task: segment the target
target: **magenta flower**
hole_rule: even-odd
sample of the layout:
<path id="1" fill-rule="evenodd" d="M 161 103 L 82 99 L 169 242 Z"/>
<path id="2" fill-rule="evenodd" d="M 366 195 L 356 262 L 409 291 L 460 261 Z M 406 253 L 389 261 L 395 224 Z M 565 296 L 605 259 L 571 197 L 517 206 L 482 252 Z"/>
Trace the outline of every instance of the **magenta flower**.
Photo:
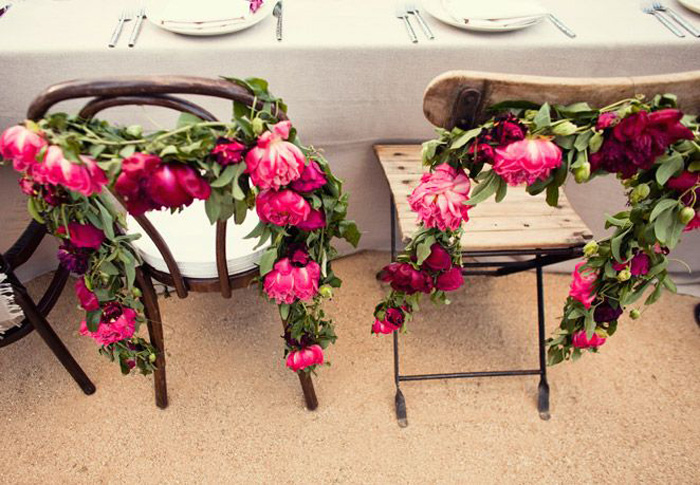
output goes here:
<path id="1" fill-rule="evenodd" d="M 562 160 L 561 150 L 557 145 L 547 138 L 536 138 L 534 139 L 525 139 L 511 143 L 503 148 L 497 147 L 495 161 L 493 167 L 494 171 L 500 176 L 511 186 L 516 186 L 524 183 L 530 185 L 539 180 L 545 180 L 552 170 L 561 166 Z"/>
<path id="2" fill-rule="evenodd" d="M 599 323 L 603 323 L 610 322 L 617 320 L 623 313 L 623 309 L 618 305 L 617 307 L 613 307 L 607 299 L 596 306 L 593 315 L 595 322 Z"/>
<path id="3" fill-rule="evenodd" d="M 427 173 L 422 176 L 420 184 L 414 189 L 408 200 L 412 210 L 418 214 L 418 220 L 428 228 L 436 227 L 443 231 L 457 229 L 463 221 L 468 221 L 468 211 L 470 207 L 464 204 L 469 200 L 470 183 L 468 178 L 462 170 L 457 170 L 445 163 L 436 167 L 432 173 Z"/>
<path id="4" fill-rule="evenodd" d="M 614 270 L 619 271 L 629 268 L 632 276 L 646 275 L 649 271 L 651 261 L 648 255 L 640 251 L 635 254 L 629 261 L 622 263 L 618 263 L 616 262 L 612 264 Z"/>
<path id="5" fill-rule="evenodd" d="M 224 138 L 220 140 L 211 152 L 211 154 L 215 156 L 217 163 L 223 166 L 239 163 L 243 160 L 243 152 L 246 148 L 246 146 L 235 140 L 229 140 Z"/>
<path id="6" fill-rule="evenodd" d="M 13 161 L 13 165 L 16 171 L 25 172 L 30 171 L 30 168 L 37 163 L 37 157 L 42 149 L 47 146 L 47 142 L 38 134 L 20 125 L 7 128 L 0 136 L 0 154 L 4 159 Z"/>
<path id="7" fill-rule="evenodd" d="M 298 192 L 304 193 L 313 191 L 325 185 L 327 181 L 325 174 L 315 161 L 310 161 L 308 165 L 306 165 L 300 177 L 291 183 L 290 188 Z"/>
<path id="8" fill-rule="evenodd" d="M 95 332 L 92 332 L 88 329 L 86 320 L 81 321 L 80 332 L 81 335 L 90 337 L 103 346 L 109 345 L 131 337 L 133 336 L 135 329 L 136 312 L 132 309 L 113 302 L 106 305 L 103 309 L 103 314 L 100 322 Z"/>
<path id="9" fill-rule="evenodd" d="M 250 176 L 253 183 L 260 189 L 272 189 L 276 190 L 299 178 L 305 166 L 305 157 L 297 146 L 287 141 L 292 124 L 288 121 L 284 121 L 272 126 L 258 138 L 257 145 L 247 153 L 245 158 L 247 166 L 246 171 Z"/>
<path id="10" fill-rule="evenodd" d="M 325 214 L 323 210 L 319 210 L 311 209 L 309 216 L 305 220 L 295 226 L 300 229 L 308 232 L 322 228 L 326 227 L 326 221 Z"/>
<path id="11" fill-rule="evenodd" d="M 452 259 L 450 253 L 442 246 L 438 243 L 434 243 L 431 247 L 431 253 L 424 261 L 421 266 L 426 269 L 436 272 L 440 272 L 449 269 L 452 265 Z"/>
<path id="12" fill-rule="evenodd" d="M 102 230 L 90 224 L 80 224 L 76 222 L 72 222 L 68 224 L 69 233 L 68 238 L 71 244 L 79 248 L 87 248 L 96 250 L 100 247 L 105 238 L 105 236 Z M 61 235 L 66 235 L 66 228 L 63 226 L 59 226 L 57 229 L 57 233 Z"/>
<path id="13" fill-rule="evenodd" d="M 403 326 L 405 319 L 405 314 L 403 310 L 399 308 L 392 308 L 387 309 L 385 313 L 385 318 L 382 320 L 376 319 L 372 327 L 372 333 L 377 334 L 390 334 Z"/>
<path id="14" fill-rule="evenodd" d="M 88 196 L 99 193 L 108 182 L 106 175 L 92 158 L 80 155 L 81 163 L 75 163 L 70 161 L 65 157 L 61 148 L 57 146 L 49 146 L 43 162 L 31 166 L 31 175 L 37 183 L 44 184 L 60 185 L 72 191 Z"/>
<path id="15" fill-rule="evenodd" d="M 616 112 L 605 112 L 600 115 L 596 123 L 596 129 L 600 131 L 609 128 L 613 127 L 620 120 Z"/>
<path id="16" fill-rule="evenodd" d="M 196 199 L 207 200 L 211 193 L 211 187 L 195 168 L 179 163 L 167 163 L 161 165 L 153 171 L 147 185 L 147 190 L 150 197 L 156 205 L 169 208 L 188 206 Z"/>
<path id="17" fill-rule="evenodd" d="M 263 222 L 283 226 L 289 225 L 296 226 L 302 223 L 308 219 L 312 210 L 310 204 L 302 197 L 297 193 L 291 190 L 282 190 L 278 192 L 273 190 L 263 190 L 257 195 L 256 202 L 256 210 L 260 218 Z"/>
<path id="18" fill-rule="evenodd" d="M 274 299 L 279 304 L 283 303 L 290 304 L 297 300 L 310 301 L 318 292 L 318 285 L 320 277 L 320 266 L 313 260 L 301 261 L 293 263 L 289 258 L 283 258 L 276 262 L 272 271 L 265 275 L 263 286 L 266 293 L 270 299 Z"/>
<path id="19" fill-rule="evenodd" d="M 97 298 L 93 292 L 88 289 L 85 283 L 84 278 L 81 277 L 76 280 L 75 287 L 75 291 L 81 306 L 84 310 L 89 311 L 94 311 L 100 308 L 99 302 Z"/>
<path id="20" fill-rule="evenodd" d="M 151 198 L 147 189 L 148 182 L 152 174 L 157 167 L 161 165 L 162 161 L 159 156 L 140 153 L 136 153 L 129 157 L 125 158 L 122 162 L 122 170 L 116 181 L 114 188 L 118 195 L 122 198 L 129 213 L 135 216 L 141 215 L 148 211 L 156 209 L 157 205 Z"/>
<path id="21" fill-rule="evenodd" d="M 582 349 L 597 348 L 601 346 L 605 343 L 606 339 L 594 333 L 590 339 L 587 338 L 585 331 L 579 331 L 573 335 L 572 340 L 572 345 L 576 348 Z"/>
<path id="22" fill-rule="evenodd" d="M 684 227 L 683 232 L 689 232 L 693 230 L 698 229 L 700 228 L 700 211 L 696 210 L 694 218 Z"/>
<path id="23" fill-rule="evenodd" d="M 424 271 L 419 271 L 413 268 L 412 264 L 395 262 L 384 267 L 381 273 L 381 277 L 382 281 L 389 282 L 391 286 L 395 291 L 399 291 L 411 294 L 419 292 L 430 293 L 433 287 L 432 277 Z"/>
<path id="24" fill-rule="evenodd" d="M 583 304 L 586 309 L 590 308 L 592 303 L 595 298 L 595 286 L 597 279 L 597 274 L 595 270 L 591 268 L 582 268 L 586 263 L 586 261 L 581 261 L 576 265 L 572 275 L 573 279 L 571 284 L 571 288 L 569 294 L 573 299 L 577 300 Z"/>
<path id="25" fill-rule="evenodd" d="M 452 268 L 438 276 L 435 285 L 438 290 L 447 291 L 454 291 L 463 286 L 464 280 L 461 267 L 457 266 L 453 266 Z"/>
<path id="26" fill-rule="evenodd" d="M 292 351 L 288 354 L 286 362 L 287 367 L 296 372 L 297 372 L 313 365 L 322 365 L 324 362 L 324 358 L 323 351 L 320 345 L 315 344 L 298 350 Z"/>

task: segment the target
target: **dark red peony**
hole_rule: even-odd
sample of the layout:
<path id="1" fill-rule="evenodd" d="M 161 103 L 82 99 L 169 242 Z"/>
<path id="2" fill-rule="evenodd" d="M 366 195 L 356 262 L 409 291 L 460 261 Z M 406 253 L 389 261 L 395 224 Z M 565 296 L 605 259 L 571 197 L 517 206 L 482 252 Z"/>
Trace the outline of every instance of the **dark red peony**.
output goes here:
<path id="1" fill-rule="evenodd" d="M 418 293 L 416 292 L 430 293 L 433 287 L 432 278 L 425 272 L 416 270 L 410 263 L 401 263 L 395 262 L 384 267 L 381 273 L 381 277 L 382 281 L 389 282 L 392 288 L 396 291 L 400 291 L 409 294 Z"/>

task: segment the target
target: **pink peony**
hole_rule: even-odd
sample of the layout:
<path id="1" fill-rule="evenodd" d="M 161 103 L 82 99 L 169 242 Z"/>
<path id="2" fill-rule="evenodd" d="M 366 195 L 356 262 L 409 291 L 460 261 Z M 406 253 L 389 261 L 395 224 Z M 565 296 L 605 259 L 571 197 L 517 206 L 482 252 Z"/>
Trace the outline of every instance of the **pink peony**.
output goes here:
<path id="1" fill-rule="evenodd" d="M 101 345 L 106 346 L 129 338 L 134 335 L 135 327 L 136 313 L 133 309 L 124 307 L 117 303 L 110 303 L 105 306 L 101 320 L 95 332 L 92 332 L 88 329 L 86 320 L 81 321 L 80 334 L 84 336 L 90 336 Z"/>
<path id="2" fill-rule="evenodd" d="M 286 362 L 287 367 L 296 372 L 314 365 L 322 365 L 324 362 L 324 357 L 322 348 L 318 344 L 314 344 L 299 350 L 292 351 L 288 354 Z"/>
<path id="3" fill-rule="evenodd" d="M 376 319 L 372 327 L 372 333 L 377 334 L 389 334 L 399 329 L 403 326 L 405 319 L 405 315 L 402 309 L 398 308 L 388 308 L 385 313 L 385 318 L 382 320 Z"/>
<path id="4" fill-rule="evenodd" d="M 215 156 L 217 163 L 223 166 L 239 163 L 243 160 L 243 152 L 247 147 L 235 140 L 221 139 L 210 153 Z"/>
<path id="5" fill-rule="evenodd" d="M 72 191 L 88 196 L 99 193 L 108 182 L 106 175 L 92 158 L 80 155 L 81 164 L 72 162 L 65 157 L 61 148 L 57 146 L 49 146 L 44 161 L 33 166 L 31 172 L 32 177 L 40 184 L 60 185 Z"/>
<path id="6" fill-rule="evenodd" d="M 433 287 L 432 279 L 428 273 L 414 269 L 412 264 L 395 262 L 384 267 L 380 274 L 382 281 L 389 282 L 393 290 L 411 294 L 419 292 L 430 293 Z"/>
<path id="7" fill-rule="evenodd" d="M 297 225 L 298 228 L 305 231 L 311 231 L 326 227 L 326 222 L 325 213 L 321 210 L 311 209 L 308 217 L 303 221 Z"/>
<path id="8" fill-rule="evenodd" d="M 81 306 L 84 310 L 89 311 L 94 311 L 100 308 L 99 302 L 97 298 L 93 292 L 88 289 L 85 283 L 84 278 L 81 277 L 76 280 L 75 287 L 75 291 Z"/>
<path id="9" fill-rule="evenodd" d="M 70 222 L 68 226 L 69 233 L 68 238 L 73 246 L 80 248 L 98 249 L 104 240 L 105 236 L 102 230 L 90 224 L 80 224 L 76 222 Z M 59 226 L 57 230 L 57 234 L 66 235 L 66 228 L 63 226 Z"/>
<path id="10" fill-rule="evenodd" d="M 464 279 L 462 273 L 462 269 L 458 266 L 453 266 L 452 268 L 437 277 L 435 286 L 438 290 L 447 291 L 454 291 L 461 287 L 464 283 Z"/>
<path id="11" fill-rule="evenodd" d="M 452 265 L 452 259 L 450 253 L 442 246 L 438 243 L 434 243 L 431 247 L 431 254 L 426 258 L 422 264 L 422 267 L 435 272 L 440 272 L 449 269 Z"/>
<path id="12" fill-rule="evenodd" d="M 561 166 L 562 160 L 561 150 L 557 145 L 547 138 L 536 138 L 534 139 L 525 139 L 511 143 L 503 148 L 497 147 L 495 161 L 493 167 L 494 171 L 500 176 L 511 186 L 516 186 L 524 183 L 530 185 L 537 181 L 546 179 L 552 170 Z"/>
<path id="13" fill-rule="evenodd" d="M 290 304 L 296 300 L 309 301 L 317 294 L 320 275 L 320 267 L 316 262 L 311 260 L 295 263 L 288 258 L 283 258 L 276 262 L 272 271 L 265 275 L 263 287 L 266 293 L 270 299 L 274 299 L 279 304 L 283 303 Z"/>
<path id="14" fill-rule="evenodd" d="M 606 338 L 601 337 L 594 332 L 592 336 L 589 341 L 586 335 L 586 331 L 579 331 L 573 335 L 572 340 L 572 344 L 575 348 L 584 349 L 593 348 L 597 348 L 601 346 L 606 342 Z"/>
<path id="15" fill-rule="evenodd" d="M 12 160 L 15 170 L 25 172 L 37 163 L 37 157 L 42 149 L 47 145 L 47 142 L 38 134 L 20 125 L 7 128 L 0 136 L 0 155 L 7 160 Z"/>
<path id="16" fill-rule="evenodd" d="M 600 115 L 596 123 L 596 129 L 600 131 L 609 128 L 613 127 L 620 120 L 616 112 L 605 112 Z"/>
<path id="17" fill-rule="evenodd" d="M 256 202 L 256 210 L 261 220 L 266 223 L 271 223 L 280 226 L 290 225 L 295 226 L 300 224 L 308 219 L 311 213 L 311 207 L 309 203 L 297 193 L 291 190 L 282 190 L 278 192 L 271 190 L 263 190 L 257 195 Z"/>
<path id="18" fill-rule="evenodd" d="M 592 302 L 595 298 L 595 284 L 597 280 L 597 275 L 596 271 L 590 268 L 582 268 L 582 266 L 586 264 L 586 261 L 581 261 L 576 265 L 572 275 L 573 278 L 569 295 L 583 304 L 586 309 L 590 308 Z"/>
<path id="19" fill-rule="evenodd" d="M 250 174 L 252 182 L 260 189 L 278 189 L 299 178 L 305 166 L 305 157 L 299 148 L 286 140 L 289 136 L 291 125 L 290 121 L 284 121 L 272 126 L 258 138 L 257 146 L 250 150 L 245 157 L 247 166 L 246 172 Z"/>
<path id="20" fill-rule="evenodd" d="M 468 221 L 468 211 L 470 207 L 464 204 L 468 199 L 470 188 L 470 183 L 468 178 L 462 170 L 457 170 L 445 163 L 435 168 L 434 172 L 424 174 L 419 185 L 413 191 L 408 200 L 412 210 L 418 213 L 418 219 L 428 228 L 436 227 L 443 231 L 448 229 L 453 230 L 457 229 L 463 221 Z"/>
<path id="21" fill-rule="evenodd" d="M 190 205 L 195 198 L 205 200 L 209 198 L 211 191 L 210 186 L 194 167 L 179 163 L 164 163 L 154 170 L 147 183 L 147 191 L 151 199 L 159 206 L 173 208 Z"/>
<path id="22" fill-rule="evenodd" d="M 315 161 L 311 161 L 305 167 L 299 178 L 291 183 L 290 188 L 296 191 L 304 193 L 313 191 L 321 187 L 327 183 L 326 175 Z"/>

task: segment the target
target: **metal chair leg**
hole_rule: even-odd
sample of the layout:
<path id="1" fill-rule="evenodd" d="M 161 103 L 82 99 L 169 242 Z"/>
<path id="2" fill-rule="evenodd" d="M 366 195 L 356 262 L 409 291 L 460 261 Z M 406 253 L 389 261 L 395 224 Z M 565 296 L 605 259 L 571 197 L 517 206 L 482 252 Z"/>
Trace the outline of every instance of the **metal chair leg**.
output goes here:
<path id="1" fill-rule="evenodd" d="M 38 309 L 23 287 L 13 286 L 16 302 L 22 309 L 28 321 L 34 328 L 64 367 L 66 369 L 86 395 L 90 395 L 94 393 L 96 389 L 94 385 L 73 357 L 45 318 Z"/>
<path id="2" fill-rule="evenodd" d="M 538 387 L 538 409 L 541 420 L 549 420 L 551 416 L 549 409 L 549 387 L 546 374 L 546 361 L 545 322 L 542 266 L 537 266 L 536 270 L 537 288 L 538 324 L 539 355 L 540 373 L 540 381 Z"/>
<path id="3" fill-rule="evenodd" d="M 405 399 L 399 384 L 399 362 L 398 339 L 398 331 L 393 332 L 393 344 L 394 366 L 394 377 L 396 389 L 395 402 L 396 415 L 398 423 L 400 427 L 407 427 L 408 424 L 407 419 L 407 412 Z"/>
<path id="4" fill-rule="evenodd" d="M 318 402 L 314 387 L 312 378 L 310 374 L 306 372 L 299 372 L 298 374 L 300 382 L 305 399 L 307 409 L 311 411 L 315 410 L 318 406 Z"/>

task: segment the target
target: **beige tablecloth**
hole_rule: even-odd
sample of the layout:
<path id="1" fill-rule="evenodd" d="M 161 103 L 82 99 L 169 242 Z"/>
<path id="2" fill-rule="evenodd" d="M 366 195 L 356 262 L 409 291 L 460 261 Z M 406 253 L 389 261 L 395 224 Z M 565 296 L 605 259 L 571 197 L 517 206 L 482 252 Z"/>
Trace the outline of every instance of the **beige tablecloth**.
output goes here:
<path id="1" fill-rule="evenodd" d="M 638 0 L 542 0 L 543 4 L 567 23 L 579 36 L 570 40 L 547 21 L 524 31 L 496 35 L 469 33 L 444 25 L 424 14 L 437 38 L 428 42 L 415 24 L 421 42 L 411 45 L 400 21 L 394 17 L 393 0 L 285 0 L 284 42 L 275 41 L 275 20 L 269 17 L 251 29 L 233 35 L 209 38 L 185 38 L 145 24 L 136 49 L 126 48 L 129 24 L 117 49 L 106 47 L 120 4 L 103 0 L 19 1 L 0 22 L 0 129 L 21 120 L 32 97 L 47 85 L 67 79 L 132 74 L 182 74 L 206 76 L 264 77 L 270 81 L 271 89 L 289 103 L 291 117 L 306 142 L 325 149 L 335 171 L 346 180 L 351 197 L 351 213 L 364 232 L 362 248 L 388 249 L 389 193 L 371 149 L 374 142 L 417 141 L 432 137 L 432 128 L 422 116 L 422 93 L 434 75 L 453 69 L 568 76 L 644 75 L 700 69 L 700 40 L 692 37 L 676 38 L 651 16 L 640 13 Z M 582 218 L 601 236 L 603 213 L 617 211 L 624 203 L 616 182 L 610 178 L 582 186 L 571 184 L 566 191 Z M 6 247 L 26 223 L 25 202 L 16 187 L 12 172 L 0 168 L 1 249 Z M 115 110 L 112 120 L 166 126 L 173 118 L 161 113 L 133 108 Z M 674 254 L 700 272 L 700 257 L 697 251 L 700 233 L 688 236 Z M 42 272 L 52 263 L 52 255 L 46 251 L 29 271 Z M 214 113 L 227 118 L 230 108 L 226 103 L 208 103 Z M 700 26 L 700 17 L 669 1 Z M 75 109 L 75 105 L 64 105 L 65 110 Z"/>

